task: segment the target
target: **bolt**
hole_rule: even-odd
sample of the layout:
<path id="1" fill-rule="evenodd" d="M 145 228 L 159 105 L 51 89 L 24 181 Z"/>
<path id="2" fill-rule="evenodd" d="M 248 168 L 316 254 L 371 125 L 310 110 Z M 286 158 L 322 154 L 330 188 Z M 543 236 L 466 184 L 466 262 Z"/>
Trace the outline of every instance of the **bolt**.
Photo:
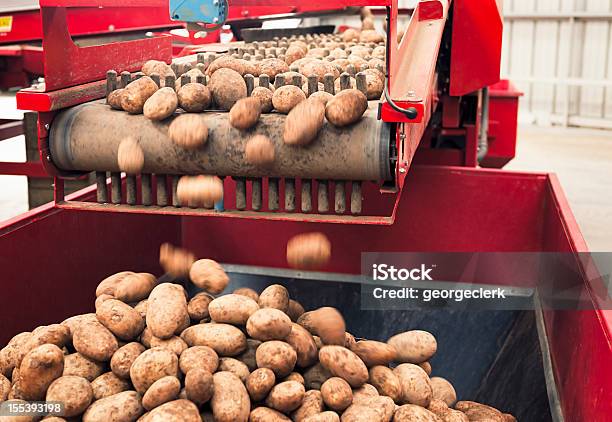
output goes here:
<path id="1" fill-rule="evenodd" d="M 48 162 L 51 162 L 51 158 L 49 154 L 48 156 L 47 154 L 46 159 Z"/>
<path id="2" fill-rule="evenodd" d="M 218 17 L 214 17 L 216 18 L 213 18 L 213 23 L 218 23 L 219 20 Z"/>
<path id="3" fill-rule="evenodd" d="M 399 172 L 403 174 L 404 173 L 406 173 L 406 169 L 403 167 L 402 166 L 399 170 Z"/>
<path id="4" fill-rule="evenodd" d="M 44 128 L 47 130 L 49 130 L 50 127 L 48 123 L 44 125 Z"/>

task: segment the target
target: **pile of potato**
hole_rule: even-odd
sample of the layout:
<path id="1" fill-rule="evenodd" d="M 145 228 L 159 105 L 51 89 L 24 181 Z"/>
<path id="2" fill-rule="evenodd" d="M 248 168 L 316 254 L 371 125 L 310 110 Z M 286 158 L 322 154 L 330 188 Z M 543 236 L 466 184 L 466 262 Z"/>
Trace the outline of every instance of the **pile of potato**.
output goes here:
<path id="1" fill-rule="evenodd" d="M 361 339 L 347 332 L 342 315 L 335 308 L 323 307 L 306 312 L 300 303 L 290 298 L 287 289 L 280 285 L 272 285 L 259 293 L 249 288 L 239 288 L 228 294 L 219 295 L 228 287 L 229 278 L 220 265 L 211 259 L 198 259 L 186 250 L 165 244 L 160 251 L 160 262 L 167 274 L 187 279 L 202 291 L 189 298 L 183 285 L 159 281 L 151 274 L 126 271 L 112 275 L 100 282 L 96 290 L 95 312 L 71 317 L 60 323 L 17 334 L 0 352 L 0 400 L 43 400 L 64 402 L 64 415 L 44 417 L 49 422 L 80 420 L 87 422 L 173 421 L 236 422 L 246 421 L 345 422 L 416 422 L 515 421 L 513 417 L 486 405 L 468 401 L 458 401 L 451 382 L 439 377 L 431 377 L 432 369 L 429 361 L 438 349 L 436 339 L 428 332 L 416 330 L 399 333 L 384 342 Z M 4 421 L 33 421 L 37 418 L 0 417 Z"/>

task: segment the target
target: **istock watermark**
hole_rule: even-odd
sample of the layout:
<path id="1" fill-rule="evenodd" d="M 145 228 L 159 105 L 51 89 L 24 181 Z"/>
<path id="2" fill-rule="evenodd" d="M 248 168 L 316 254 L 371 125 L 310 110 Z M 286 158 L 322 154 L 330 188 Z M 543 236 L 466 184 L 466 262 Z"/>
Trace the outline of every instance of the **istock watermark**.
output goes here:
<path id="1" fill-rule="evenodd" d="M 389 280 L 400 281 L 405 281 L 409 280 L 416 281 L 434 281 L 430 274 L 436 265 L 428 266 L 421 264 L 420 267 L 414 268 L 396 268 L 395 266 L 382 263 L 383 264 L 372 264 L 372 279 L 376 281 L 385 281 Z"/>

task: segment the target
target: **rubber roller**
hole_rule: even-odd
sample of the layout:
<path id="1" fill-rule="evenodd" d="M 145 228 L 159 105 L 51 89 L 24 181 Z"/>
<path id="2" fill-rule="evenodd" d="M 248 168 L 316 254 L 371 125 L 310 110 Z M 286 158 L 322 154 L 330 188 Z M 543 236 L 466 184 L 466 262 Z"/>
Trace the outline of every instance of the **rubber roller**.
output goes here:
<path id="1" fill-rule="evenodd" d="M 117 151 L 121 140 L 128 136 L 137 137 L 145 154 L 145 162 L 142 174 L 209 174 L 238 177 L 279 177 L 317 179 L 382 181 L 390 179 L 389 132 L 386 124 L 376 119 L 376 108 L 373 102 L 359 122 L 345 128 L 337 128 L 326 122 L 315 141 L 307 147 L 286 146 L 282 141 L 285 116 L 277 113 L 262 114 L 256 128 L 251 131 L 240 131 L 230 126 L 228 120 L 229 113 L 217 112 L 207 112 L 203 115 L 209 127 L 208 140 L 204 147 L 194 150 L 186 150 L 174 144 L 167 135 L 171 119 L 161 122 L 153 122 L 141 115 L 133 115 L 111 109 L 100 101 L 75 106 L 61 113 L 54 119 L 49 138 L 52 160 L 62 170 L 118 172 Z M 275 144 L 275 163 L 268 167 L 253 166 L 244 160 L 245 143 L 256 133 L 267 135 Z"/>

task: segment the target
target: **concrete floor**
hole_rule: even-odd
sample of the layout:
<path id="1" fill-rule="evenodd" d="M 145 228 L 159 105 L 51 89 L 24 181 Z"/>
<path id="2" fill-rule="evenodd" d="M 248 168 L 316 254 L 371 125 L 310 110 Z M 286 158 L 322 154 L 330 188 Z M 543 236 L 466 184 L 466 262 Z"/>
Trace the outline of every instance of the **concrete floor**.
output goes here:
<path id="1" fill-rule="evenodd" d="M 521 127 L 519 131 L 517 158 L 505 168 L 513 170 L 542 171 L 557 173 L 571 205 L 573 211 L 591 251 L 612 251 L 612 131 L 595 131 L 580 129 Z M 0 176 L 0 222 L 27 210 L 27 184 L 25 176 Z M 24 161 L 26 157 L 23 136 L 0 142 L 0 159 L 8 161 Z M 15 111 L 14 94 L 0 94 L 0 116 L 19 116 L 19 111 Z"/>

